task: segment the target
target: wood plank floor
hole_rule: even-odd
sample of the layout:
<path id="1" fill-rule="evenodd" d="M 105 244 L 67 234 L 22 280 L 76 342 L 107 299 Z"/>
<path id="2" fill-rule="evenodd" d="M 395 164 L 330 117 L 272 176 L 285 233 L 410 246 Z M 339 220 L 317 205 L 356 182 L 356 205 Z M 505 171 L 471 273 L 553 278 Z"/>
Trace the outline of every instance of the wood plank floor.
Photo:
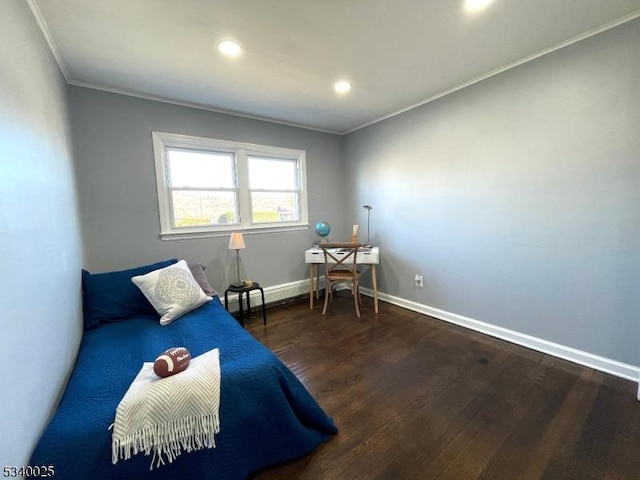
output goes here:
<path id="1" fill-rule="evenodd" d="M 247 329 L 291 368 L 336 423 L 340 432 L 304 458 L 256 473 L 255 480 L 290 479 L 408 479 L 495 480 L 540 479 L 549 480 L 640 479 L 640 403 L 636 399 L 637 384 L 384 303 L 376 317 L 371 299 L 363 297 L 362 319 L 355 318 L 352 301 L 347 292 L 340 292 L 324 318 L 319 307 L 310 311 L 307 300 L 268 309 L 268 326 L 263 326 L 260 314 L 247 322 Z"/>

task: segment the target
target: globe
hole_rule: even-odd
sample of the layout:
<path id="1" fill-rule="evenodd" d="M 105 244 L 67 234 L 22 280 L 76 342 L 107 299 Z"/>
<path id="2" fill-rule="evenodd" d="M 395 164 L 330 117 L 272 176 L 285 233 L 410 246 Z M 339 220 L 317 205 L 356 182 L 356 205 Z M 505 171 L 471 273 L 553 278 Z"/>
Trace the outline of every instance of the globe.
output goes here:
<path id="1" fill-rule="evenodd" d="M 315 233 L 324 239 L 328 236 L 331 230 L 330 226 L 327 222 L 323 221 L 318 221 L 315 225 Z"/>

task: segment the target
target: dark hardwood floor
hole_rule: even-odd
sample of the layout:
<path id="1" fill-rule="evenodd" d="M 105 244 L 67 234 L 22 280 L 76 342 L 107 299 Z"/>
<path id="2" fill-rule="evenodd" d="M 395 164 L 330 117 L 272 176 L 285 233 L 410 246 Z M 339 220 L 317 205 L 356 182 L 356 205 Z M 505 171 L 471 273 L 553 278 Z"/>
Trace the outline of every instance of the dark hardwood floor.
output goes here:
<path id="1" fill-rule="evenodd" d="M 259 472 L 253 477 L 258 480 L 285 479 L 414 479 L 489 480 L 542 479 L 547 480 L 640 479 L 640 403 L 636 398 L 637 384 L 381 302 L 379 314 L 374 315 L 372 300 L 363 296 L 362 319 L 357 319 L 348 293 L 340 292 L 324 318 L 318 305 L 312 312 L 305 300 L 268 309 L 267 327 L 257 315 L 246 323 L 247 330 L 272 350 L 300 379 L 336 423 L 340 432 L 307 456 L 296 461 Z"/>

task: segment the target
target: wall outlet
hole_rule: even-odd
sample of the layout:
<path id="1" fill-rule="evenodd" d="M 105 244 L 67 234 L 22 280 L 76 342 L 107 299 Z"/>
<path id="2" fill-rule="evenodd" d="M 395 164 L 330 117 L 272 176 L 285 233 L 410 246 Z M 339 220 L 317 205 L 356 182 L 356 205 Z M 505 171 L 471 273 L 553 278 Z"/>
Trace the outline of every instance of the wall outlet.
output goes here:
<path id="1" fill-rule="evenodd" d="M 422 288 L 423 286 L 423 276 L 419 274 L 416 274 L 415 277 L 415 286 L 418 287 Z"/>

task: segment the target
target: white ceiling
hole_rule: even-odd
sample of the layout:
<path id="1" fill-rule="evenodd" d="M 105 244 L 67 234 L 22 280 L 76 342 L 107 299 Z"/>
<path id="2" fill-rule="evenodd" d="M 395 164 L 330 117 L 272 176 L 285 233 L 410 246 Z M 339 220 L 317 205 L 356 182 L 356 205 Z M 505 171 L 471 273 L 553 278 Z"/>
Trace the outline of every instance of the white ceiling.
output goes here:
<path id="1" fill-rule="evenodd" d="M 266 119 L 338 133 L 348 132 L 404 110 L 585 37 L 640 16 L 640 0 L 497 0 L 485 10 L 471 15 L 463 9 L 463 0 L 28 0 L 69 83 Z M 214 45 L 223 38 L 234 38 L 246 48 L 242 56 L 234 61 L 220 56 Z M 331 85 L 339 78 L 348 78 L 353 84 L 352 92 L 341 97 L 335 94 Z"/>

